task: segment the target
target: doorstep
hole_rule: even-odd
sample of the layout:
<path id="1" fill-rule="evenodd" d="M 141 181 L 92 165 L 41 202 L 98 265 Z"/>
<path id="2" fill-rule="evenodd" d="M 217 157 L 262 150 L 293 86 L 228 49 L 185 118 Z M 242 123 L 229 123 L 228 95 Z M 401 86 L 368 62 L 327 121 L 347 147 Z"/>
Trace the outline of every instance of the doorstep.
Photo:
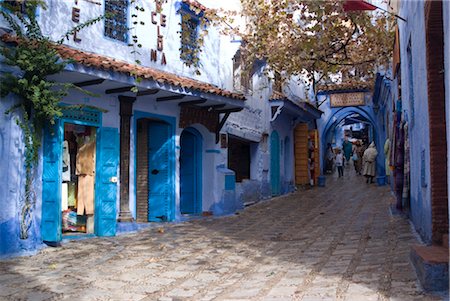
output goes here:
<path id="1" fill-rule="evenodd" d="M 449 287 L 449 274 L 448 270 L 449 266 L 449 250 L 448 246 L 424 246 L 416 245 L 411 248 L 410 257 L 419 279 L 424 289 L 430 292 L 437 292 L 448 291 Z"/>

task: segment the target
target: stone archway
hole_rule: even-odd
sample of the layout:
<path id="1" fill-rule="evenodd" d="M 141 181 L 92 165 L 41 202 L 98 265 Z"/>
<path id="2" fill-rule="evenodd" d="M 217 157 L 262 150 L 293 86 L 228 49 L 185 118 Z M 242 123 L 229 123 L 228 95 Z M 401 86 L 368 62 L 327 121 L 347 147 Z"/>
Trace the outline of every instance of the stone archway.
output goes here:
<path id="1" fill-rule="evenodd" d="M 320 134 L 321 139 L 321 150 L 326 150 L 329 135 L 340 122 L 350 116 L 354 114 L 358 114 L 364 118 L 371 125 L 373 129 L 373 140 L 376 144 L 379 155 L 377 157 L 377 176 L 385 176 L 385 163 L 384 152 L 380 150 L 384 144 L 382 132 L 379 124 L 377 123 L 373 113 L 370 108 L 366 107 L 344 107 L 335 110 L 331 115 L 328 120 Z M 325 166 L 324 161 L 325 153 L 322 153 L 321 158 L 321 166 Z"/>

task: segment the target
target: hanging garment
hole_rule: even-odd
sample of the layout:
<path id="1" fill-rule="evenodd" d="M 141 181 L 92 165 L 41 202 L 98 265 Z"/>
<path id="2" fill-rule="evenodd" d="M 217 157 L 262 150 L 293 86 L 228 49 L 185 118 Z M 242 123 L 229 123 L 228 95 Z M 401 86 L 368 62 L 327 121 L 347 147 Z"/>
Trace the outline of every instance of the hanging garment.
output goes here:
<path id="1" fill-rule="evenodd" d="M 78 176 L 77 215 L 83 215 L 84 211 L 88 214 L 94 214 L 94 196 L 95 162 L 95 141 L 90 141 L 80 147 L 77 156 L 76 172 Z"/>
<path id="2" fill-rule="evenodd" d="M 78 178 L 78 191 L 77 202 L 78 200 L 77 209 L 77 214 L 79 215 L 90 214 L 94 214 L 94 176 L 88 175 L 80 175 Z"/>
<path id="3" fill-rule="evenodd" d="M 76 158 L 76 174 L 79 175 L 94 175 L 95 171 L 95 152 L 96 148 L 95 145 L 95 141 L 90 141 L 81 146 L 78 151 Z"/>
<path id="4" fill-rule="evenodd" d="M 67 182 L 71 180 L 71 171 L 70 160 L 69 145 L 67 140 L 64 140 L 63 143 L 62 163 L 62 180 L 63 182 Z"/>
<path id="5" fill-rule="evenodd" d="M 404 135 L 404 179 L 403 183 L 402 202 L 404 208 L 409 209 L 410 205 L 409 206 L 410 200 L 409 201 L 410 195 L 410 146 L 409 142 L 408 123 L 405 123 L 403 127 Z"/>
<path id="6" fill-rule="evenodd" d="M 62 196 L 61 197 L 62 205 L 62 209 L 63 211 L 68 209 L 68 183 L 62 183 L 62 187 L 61 192 Z"/>
<path id="7" fill-rule="evenodd" d="M 390 176 L 390 144 L 391 146 L 390 140 L 391 139 L 387 138 L 384 145 L 385 163 L 385 170 L 386 176 Z"/>
<path id="8" fill-rule="evenodd" d="M 76 187 L 77 187 L 75 182 L 69 182 L 68 185 L 68 206 L 73 207 L 77 206 L 76 205 Z"/>
<path id="9" fill-rule="evenodd" d="M 395 168 L 395 174 L 394 172 L 395 180 L 395 184 L 396 206 L 397 209 L 402 210 L 402 201 L 404 174 L 404 137 L 405 139 L 403 125 L 400 121 L 398 128 L 398 133 L 396 143 Z"/>

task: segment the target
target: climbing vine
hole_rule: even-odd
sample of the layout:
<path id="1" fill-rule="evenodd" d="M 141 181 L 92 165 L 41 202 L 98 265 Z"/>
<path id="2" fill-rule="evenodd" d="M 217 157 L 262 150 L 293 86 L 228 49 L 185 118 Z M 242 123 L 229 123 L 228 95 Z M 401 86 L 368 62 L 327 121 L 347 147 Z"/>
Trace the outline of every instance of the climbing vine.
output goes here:
<path id="1" fill-rule="evenodd" d="M 59 41 L 53 42 L 47 37 L 43 35 L 36 18 L 36 10 L 39 6 L 46 10 L 45 2 L 39 0 L 35 1 L 23 1 L 20 6 L 11 1 L 4 1 L 0 3 L 1 7 L 0 14 L 8 23 L 17 38 L 18 45 L 14 47 L 9 47 L 3 43 L 0 47 L 0 53 L 4 58 L 3 64 L 13 67 L 13 71 L 2 73 L 0 80 L 0 94 L 2 99 L 11 93 L 17 96 L 17 102 L 4 113 L 9 114 L 16 111 L 20 114 L 15 121 L 22 131 L 25 150 L 25 194 L 21 204 L 20 223 L 20 239 L 27 239 L 32 220 L 32 211 L 34 207 L 36 198 L 33 188 L 34 171 L 38 161 L 38 154 L 41 147 L 43 127 L 48 124 L 53 125 L 56 119 L 62 116 L 62 108 L 59 104 L 62 99 L 68 95 L 70 89 L 77 89 L 89 94 L 90 93 L 70 83 L 56 83 L 47 77 L 61 72 L 70 61 L 62 60 L 55 49 L 55 44 L 60 44 L 76 32 L 103 19 L 103 16 L 90 20 L 71 29 L 61 37 Z"/>

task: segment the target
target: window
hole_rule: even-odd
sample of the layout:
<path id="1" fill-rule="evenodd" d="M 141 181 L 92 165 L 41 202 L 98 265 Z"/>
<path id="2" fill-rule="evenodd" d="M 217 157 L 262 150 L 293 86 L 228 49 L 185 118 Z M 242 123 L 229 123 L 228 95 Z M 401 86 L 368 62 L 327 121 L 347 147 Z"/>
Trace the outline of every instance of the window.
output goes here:
<path id="1" fill-rule="evenodd" d="M 26 0 L 21 1 L 17 0 L 0 0 L 0 3 L 3 2 L 5 3 L 1 5 L 6 5 L 8 10 L 9 9 L 10 9 L 15 12 L 19 12 L 26 15 L 27 14 L 26 9 Z"/>
<path id="2" fill-rule="evenodd" d="M 283 93 L 282 88 L 282 78 L 280 73 L 276 71 L 275 72 L 274 76 L 273 91 L 275 91 L 281 93 Z"/>
<path id="3" fill-rule="evenodd" d="M 236 182 L 242 182 L 243 179 L 250 179 L 251 143 L 233 136 L 228 135 L 228 168 L 234 171 L 236 178 Z"/>
<path id="4" fill-rule="evenodd" d="M 128 12 L 128 0 L 105 0 L 105 12 L 106 16 L 105 21 L 105 36 L 126 43 L 128 40 L 128 24 L 127 20 Z"/>
<path id="5" fill-rule="evenodd" d="M 250 70 L 245 70 L 244 65 L 244 55 L 242 49 L 239 49 L 233 58 L 233 86 L 234 90 L 244 93 L 251 93 L 253 84 L 253 70 L 249 71 Z"/>
<path id="6" fill-rule="evenodd" d="M 180 58 L 185 62 L 187 66 L 198 66 L 198 52 L 199 47 L 198 42 L 199 35 L 198 33 L 198 29 L 200 22 L 198 17 L 193 14 L 190 10 L 186 9 L 182 9 L 180 12 L 181 16 L 181 37 Z"/>

